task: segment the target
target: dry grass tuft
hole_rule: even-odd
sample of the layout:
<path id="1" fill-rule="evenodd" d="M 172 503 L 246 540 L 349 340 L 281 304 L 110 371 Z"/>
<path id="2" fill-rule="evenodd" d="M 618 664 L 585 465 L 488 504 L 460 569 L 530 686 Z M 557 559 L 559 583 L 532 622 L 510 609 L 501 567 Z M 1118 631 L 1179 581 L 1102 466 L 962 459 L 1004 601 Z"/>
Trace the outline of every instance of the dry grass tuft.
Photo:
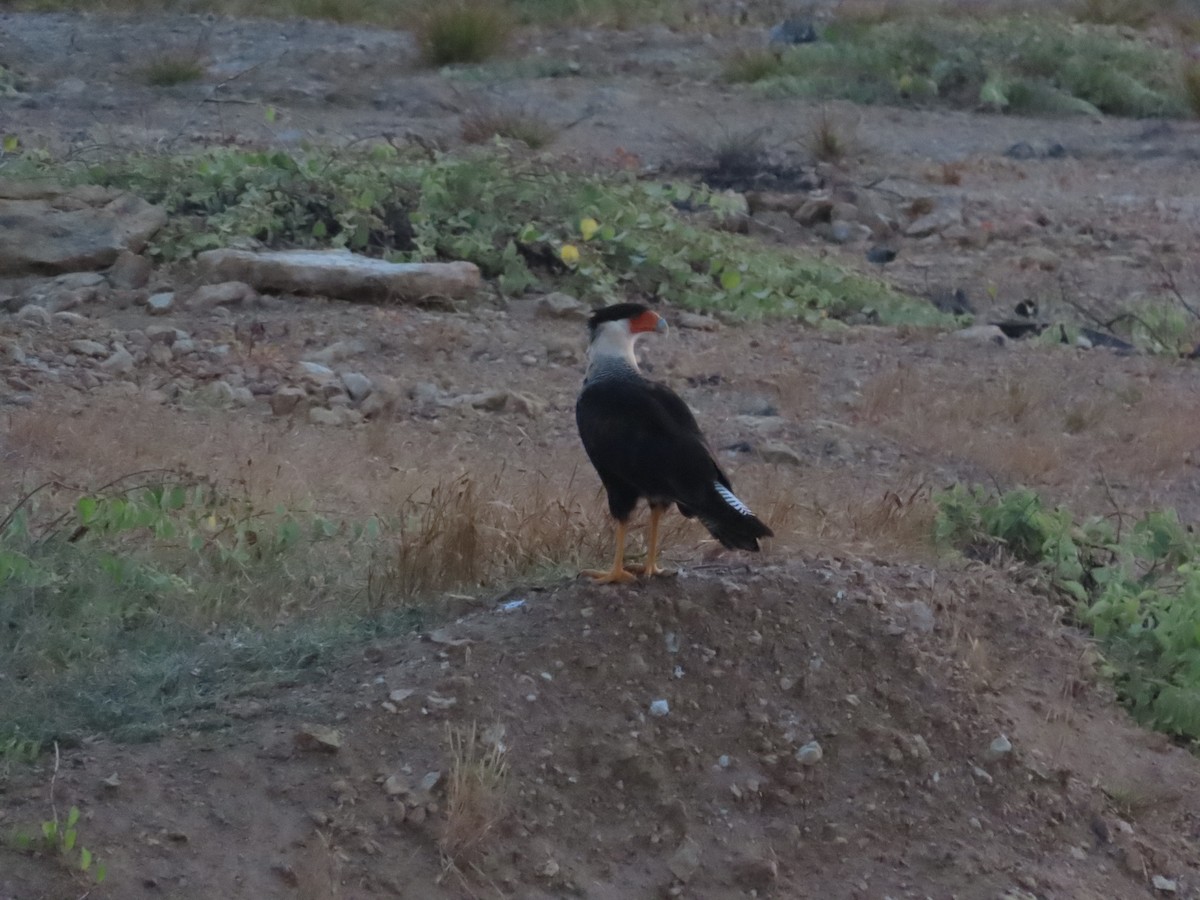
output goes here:
<path id="1" fill-rule="evenodd" d="M 1137 28 L 1144 28 L 1161 15 L 1170 12 L 1175 3 L 1171 0 L 1078 0 L 1073 10 L 1073 16 L 1077 21 L 1105 25 L 1116 25 Z"/>
<path id="2" fill-rule="evenodd" d="M 138 77 L 147 85 L 158 87 L 170 87 L 199 80 L 204 76 L 206 69 L 203 57 L 196 53 L 167 52 L 150 59 L 138 71 Z"/>
<path id="3" fill-rule="evenodd" d="M 507 7 L 502 3 L 485 0 L 452 0 L 446 3 L 436 5 L 419 20 L 417 36 L 424 64 L 435 67 L 460 64 L 478 64 L 500 53 L 507 44 L 513 28 L 513 21 Z"/>
<path id="4" fill-rule="evenodd" d="M 470 864 L 477 856 L 494 830 L 508 812 L 509 774 L 507 750 L 502 741 L 502 729 L 493 728 L 481 733 L 473 721 L 467 728 L 449 726 L 447 730 L 450 759 L 446 816 L 439 841 L 439 847 L 448 864 L 457 867 Z"/>
<path id="5" fill-rule="evenodd" d="M 853 126 L 831 113 L 827 108 L 823 108 L 812 125 L 807 137 L 807 150 L 816 161 L 834 163 L 840 163 L 855 151 L 856 141 Z"/>
<path id="6" fill-rule="evenodd" d="M 739 49 L 725 59 L 721 75 L 725 81 L 731 83 L 754 83 L 779 74 L 782 69 L 780 58 L 773 51 L 761 49 Z"/>
<path id="7" fill-rule="evenodd" d="M 521 142 L 533 150 L 539 150 L 551 144 L 557 136 L 559 130 L 542 117 L 523 111 L 485 111 L 479 110 L 464 116 L 461 123 L 461 136 L 465 142 L 473 144 L 483 143 L 497 137 Z"/>
<path id="8" fill-rule="evenodd" d="M 1184 94 L 1189 107 L 1194 116 L 1200 117 L 1200 60 L 1191 59 L 1184 64 L 1182 75 Z"/>

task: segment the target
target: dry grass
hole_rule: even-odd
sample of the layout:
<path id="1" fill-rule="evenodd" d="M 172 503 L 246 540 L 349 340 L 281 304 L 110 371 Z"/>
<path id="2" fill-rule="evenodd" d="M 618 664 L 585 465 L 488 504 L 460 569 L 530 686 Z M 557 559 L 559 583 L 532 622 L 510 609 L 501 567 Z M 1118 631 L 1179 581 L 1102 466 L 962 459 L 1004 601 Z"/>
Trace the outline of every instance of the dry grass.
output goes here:
<path id="1" fill-rule="evenodd" d="M 199 80 L 204 76 L 206 69 L 203 57 L 195 53 L 167 52 L 152 58 L 139 68 L 137 73 L 140 80 L 148 85 L 158 87 L 170 87 Z"/>
<path id="2" fill-rule="evenodd" d="M 513 28 L 513 20 L 507 5 L 487 0 L 450 0 L 446 3 L 433 5 L 420 19 L 417 25 L 417 39 L 425 65 L 437 67 L 452 65 L 481 63 L 501 52 L 507 44 Z"/>
<path id="3" fill-rule="evenodd" d="M 476 722 L 467 727 L 448 726 L 447 733 L 450 761 L 447 785 L 446 814 L 439 840 L 439 847 L 448 864 L 458 868 L 469 864 L 476 858 L 497 826 L 503 821 L 509 806 L 509 766 L 500 728 L 479 733 Z"/>
<path id="4" fill-rule="evenodd" d="M 1187 102 L 1194 116 L 1200 117 L 1200 60 L 1191 59 L 1184 63 L 1181 77 Z"/>
<path id="5" fill-rule="evenodd" d="M 778 74 L 781 70 L 780 58 L 773 52 L 766 49 L 739 49 L 725 59 L 722 70 L 722 77 L 727 82 L 752 84 Z"/>
<path id="6" fill-rule="evenodd" d="M 854 127 L 843 119 L 835 115 L 827 108 L 822 109 L 810 127 L 806 141 L 806 149 L 817 162 L 841 163 L 855 151 L 856 140 Z"/>
<path id="7" fill-rule="evenodd" d="M 550 145 L 558 135 L 558 129 L 542 117 L 523 111 L 506 110 L 494 111 L 477 110 L 464 116 L 461 123 L 461 137 L 466 143 L 476 144 L 485 142 L 497 137 L 521 142 L 534 151 Z"/>

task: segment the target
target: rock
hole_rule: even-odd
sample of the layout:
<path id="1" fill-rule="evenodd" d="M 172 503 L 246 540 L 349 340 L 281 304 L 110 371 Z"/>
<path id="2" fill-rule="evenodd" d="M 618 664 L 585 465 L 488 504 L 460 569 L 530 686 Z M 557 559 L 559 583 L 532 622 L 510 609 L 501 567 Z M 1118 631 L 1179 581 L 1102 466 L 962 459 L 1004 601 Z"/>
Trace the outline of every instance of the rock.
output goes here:
<path id="1" fill-rule="evenodd" d="M 1173 894 L 1178 892 L 1178 884 L 1176 880 L 1167 878 L 1161 875 L 1154 875 L 1152 879 L 1152 884 L 1155 890 L 1165 893 L 1169 893 Z"/>
<path id="2" fill-rule="evenodd" d="M 936 627 L 936 617 L 929 605 L 919 599 L 912 601 L 899 601 L 894 604 L 894 608 L 905 620 L 908 628 L 919 633 L 925 634 L 932 633 Z"/>
<path id="3" fill-rule="evenodd" d="M 677 320 L 680 327 L 686 329 L 711 332 L 721 328 L 721 323 L 717 320 L 709 316 L 688 312 L 684 312 L 678 315 Z"/>
<path id="4" fill-rule="evenodd" d="M 681 882 L 686 883 L 690 880 L 699 868 L 701 861 L 701 849 L 698 843 L 690 836 L 686 836 L 668 861 L 668 867 L 673 876 Z"/>
<path id="5" fill-rule="evenodd" d="M 84 187 L 70 189 L 44 188 L 37 198 L 12 199 L 13 190 L 6 186 L 0 204 L 0 275 L 47 274 L 93 270 L 111 266 L 123 251 L 140 252 L 149 240 L 167 221 L 166 211 L 130 194 L 98 191 Z"/>
<path id="6" fill-rule="evenodd" d="M 332 753 L 336 753 L 342 745 L 342 734 L 334 728 L 312 724 L 304 724 L 294 736 L 295 743 L 303 749 L 314 750 Z"/>
<path id="7" fill-rule="evenodd" d="M 762 212 L 782 212 L 793 216 L 800 210 L 809 199 L 808 193 L 787 193 L 764 191 L 751 191 L 746 194 L 748 212 L 752 215 Z"/>
<path id="8" fill-rule="evenodd" d="M 108 356 L 109 350 L 105 345 L 93 340 L 83 339 L 69 341 L 67 345 L 72 352 L 80 355 L 98 358 Z"/>
<path id="9" fill-rule="evenodd" d="M 1048 247 L 1036 246 L 1027 250 L 1021 257 L 1019 263 L 1022 269 L 1038 268 L 1044 271 L 1053 271 L 1059 268 L 1061 264 L 1061 259 L 1059 255 Z"/>
<path id="10" fill-rule="evenodd" d="M 345 372 L 340 375 L 342 383 L 351 399 L 355 403 L 360 403 L 368 397 L 374 389 L 374 385 L 370 378 L 358 372 Z"/>
<path id="11" fill-rule="evenodd" d="M 304 355 L 307 360 L 327 366 L 345 359 L 362 354 L 367 352 L 367 346 L 363 341 L 356 339 L 346 339 L 337 341 L 320 350 Z"/>
<path id="12" fill-rule="evenodd" d="M 664 717 L 668 715 L 670 710 L 668 701 L 664 699 L 659 699 L 652 701 L 649 705 L 649 711 L 651 716 L 656 717 Z"/>
<path id="13" fill-rule="evenodd" d="M 831 223 L 834 205 L 833 201 L 828 199 L 809 199 L 798 209 L 792 215 L 793 219 L 802 226 L 811 227 L 821 223 Z"/>
<path id="14" fill-rule="evenodd" d="M 268 401 L 273 414 L 277 416 L 290 415 L 307 400 L 307 393 L 301 388 L 290 386 L 285 386 L 280 388 L 272 394 Z"/>
<path id="15" fill-rule="evenodd" d="M 804 465 L 803 457 L 795 450 L 782 442 L 772 441 L 762 445 L 759 450 L 759 454 L 765 462 L 780 465 L 800 466 Z"/>
<path id="16" fill-rule="evenodd" d="M 253 395 L 248 388 L 231 385 L 228 381 L 222 379 L 214 381 L 206 385 L 196 393 L 206 402 L 219 407 L 245 406 L 253 402 Z"/>
<path id="17" fill-rule="evenodd" d="M 1007 339 L 1002 329 L 995 325 L 974 325 L 954 332 L 953 336 L 960 339 L 978 343 L 988 343 L 1003 346 L 1007 343 Z"/>
<path id="18" fill-rule="evenodd" d="M 394 774 L 387 777 L 383 785 L 384 791 L 387 796 L 397 796 L 409 794 L 412 792 L 411 786 L 406 778 L 401 775 Z"/>
<path id="19" fill-rule="evenodd" d="M 1001 734 L 991 742 L 984 757 L 990 762 L 996 762 L 1006 757 L 1012 753 L 1013 745 L 1006 735 Z"/>
<path id="20" fill-rule="evenodd" d="M 794 757 L 799 764 L 806 767 L 814 766 L 822 760 L 823 756 L 823 750 L 818 741 L 812 740 L 803 745 L 795 751 Z"/>
<path id="21" fill-rule="evenodd" d="M 539 315 L 556 318 L 587 320 L 591 314 L 588 306 L 576 298 L 566 293 L 556 292 L 542 297 L 537 303 L 537 311 Z"/>
<path id="22" fill-rule="evenodd" d="M 419 382 L 410 390 L 409 394 L 412 400 L 419 406 L 427 406 L 441 403 L 444 397 L 444 393 L 437 385 L 430 382 Z"/>
<path id="23" fill-rule="evenodd" d="M 360 423 L 363 417 L 359 411 L 346 407 L 329 408 L 313 407 L 308 410 L 308 418 L 310 423 L 320 425 L 335 426 L 352 425 Z"/>
<path id="24" fill-rule="evenodd" d="M 807 18 L 788 18 L 771 28 L 768 35 L 768 45 L 774 47 L 784 47 L 815 42 L 819 40 L 818 35 L 813 21 Z"/>
<path id="25" fill-rule="evenodd" d="M 299 366 L 309 378 L 320 383 L 325 383 L 333 380 L 336 377 L 334 371 L 324 364 L 308 361 L 300 361 Z"/>
<path id="26" fill-rule="evenodd" d="M 169 291 L 156 293 L 149 296 L 146 302 L 147 312 L 152 315 L 162 315 L 174 311 L 175 293 Z"/>
<path id="27" fill-rule="evenodd" d="M 18 320 L 26 323 L 47 326 L 51 325 L 52 317 L 50 311 L 40 305 L 34 304 L 26 304 L 17 311 L 16 316 Z"/>
<path id="28" fill-rule="evenodd" d="M 505 389 L 500 389 L 467 396 L 463 398 L 472 408 L 492 412 L 503 410 L 507 404 L 510 392 Z"/>
<path id="29" fill-rule="evenodd" d="M 198 260 L 202 274 L 211 281 L 241 281 L 259 290 L 321 295 L 359 301 L 380 300 L 418 301 L 433 297 L 455 299 L 469 297 L 481 286 L 480 270 L 473 264 L 466 262 L 438 263 L 391 263 L 341 250 L 322 251 L 300 250 L 256 253 L 242 250 L 221 249 L 201 253 Z"/>
<path id="30" fill-rule="evenodd" d="M 778 879 L 778 863 L 774 859 L 755 856 L 739 860 L 735 865 L 734 874 L 735 883 L 744 888 L 761 893 L 767 892 Z"/>
<path id="31" fill-rule="evenodd" d="M 108 282 L 114 288 L 121 290 L 134 290 L 144 288 L 149 281 L 152 270 L 152 263 L 147 257 L 125 250 L 119 253 L 116 260 L 108 272 Z"/>
<path id="32" fill-rule="evenodd" d="M 0 338 L 0 361 L 13 364 L 20 365 L 25 363 L 26 357 L 23 349 L 17 341 L 6 338 Z"/>
<path id="33" fill-rule="evenodd" d="M 136 364 L 133 356 L 123 346 L 118 345 L 115 351 L 99 365 L 101 370 L 116 375 L 123 375 L 128 374 L 134 370 Z"/>
<path id="34" fill-rule="evenodd" d="M 506 403 L 507 408 L 529 418 L 537 418 L 544 414 L 547 406 L 544 402 L 522 392 L 510 391 Z"/>
<path id="35" fill-rule="evenodd" d="M 165 366 L 173 360 L 174 354 L 170 346 L 162 343 L 153 343 L 148 351 L 148 355 L 152 362 L 161 366 Z"/>
<path id="36" fill-rule="evenodd" d="M 953 226 L 962 224 L 963 214 L 961 203 L 944 199 L 935 202 L 933 209 L 929 212 L 919 216 L 907 226 L 904 232 L 906 236 L 914 238 L 926 237 L 940 233 Z"/>
<path id="37" fill-rule="evenodd" d="M 552 361 L 567 363 L 577 362 L 580 358 L 581 347 L 579 339 L 551 336 L 546 339 L 543 345 L 548 359 Z"/>
<path id="38" fill-rule="evenodd" d="M 197 288 L 184 304 L 184 308 L 190 311 L 200 311 L 212 309 L 219 306 L 237 306 L 253 300 L 257 294 L 249 285 L 239 281 L 229 281 L 223 283 L 204 285 Z"/>

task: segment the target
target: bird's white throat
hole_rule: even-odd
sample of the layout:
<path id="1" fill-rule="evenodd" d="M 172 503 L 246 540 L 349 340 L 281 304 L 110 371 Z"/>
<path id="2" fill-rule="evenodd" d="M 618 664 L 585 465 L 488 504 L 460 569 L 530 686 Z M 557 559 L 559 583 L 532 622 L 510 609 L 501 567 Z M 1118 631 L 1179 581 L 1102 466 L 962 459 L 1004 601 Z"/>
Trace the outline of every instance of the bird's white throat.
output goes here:
<path id="1" fill-rule="evenodd" d="M 637 335 L 631 333 L 626 319 L 602 323 L 597 327 L 587 352 L 589 362 L 587 371 L 586 380 L 592 380 L 600 372 L 607 369 L 629 367 L 635 372 L 639 372 L 634 347 Z"/>

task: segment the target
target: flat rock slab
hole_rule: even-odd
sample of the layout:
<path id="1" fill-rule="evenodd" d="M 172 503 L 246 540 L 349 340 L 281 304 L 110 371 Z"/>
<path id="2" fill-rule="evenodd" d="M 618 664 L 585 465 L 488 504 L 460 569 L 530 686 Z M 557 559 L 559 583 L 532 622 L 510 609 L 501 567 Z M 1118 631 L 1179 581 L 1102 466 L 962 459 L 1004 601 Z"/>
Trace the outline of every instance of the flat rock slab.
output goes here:
<path id="1" fill-rule="evenodd" d="M 203 277 L 210 281 L 237 281 L 246 283 L 258 290 L 325 296 L 355 301 L 419 301 L 431 298 L 459 299 L 470 296 L 480 287 L 481 279 L 478 267 L 468 262 L 436 263 L 391 263 L 342 250 L 320 251 L 305 250 L 260 252 L 221 249 L 204 252 L 198 258 Z"/>
<path id="2" fill-rule="evenodd" d="M 0 275 L 54 274 L 102 269 L 112 265 L 124 251 L 139 253 L 167 220 L 166 211 L 130 194 L 90 186 L 68 189 L 0 183 Z"/>

